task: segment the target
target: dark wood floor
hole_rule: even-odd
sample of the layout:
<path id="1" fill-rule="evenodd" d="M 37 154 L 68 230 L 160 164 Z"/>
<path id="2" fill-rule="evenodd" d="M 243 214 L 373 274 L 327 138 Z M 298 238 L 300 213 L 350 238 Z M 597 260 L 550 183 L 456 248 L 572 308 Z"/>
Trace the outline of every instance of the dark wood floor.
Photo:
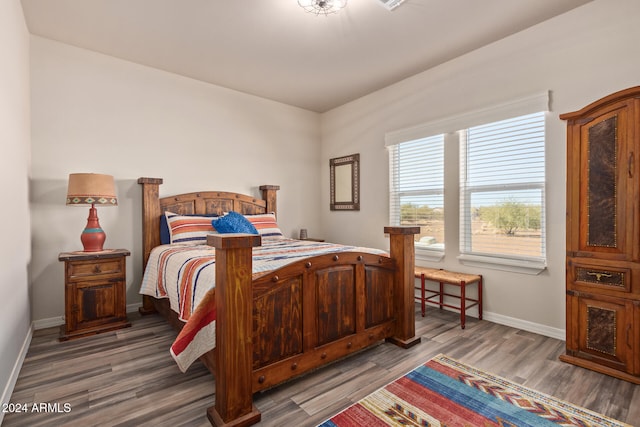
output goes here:
<path id="1" fill-rule="evenodd" d="M 417 311 L 416 333 L 423 338 L 419 345 L 407 350 L 385 343 L 278 387 L 255 396 L 255 404 L 262 413 L 261 426 L 313 426 L 436 355 L 441 353 L 564 400 L 582 406 L 628 423 L 640 425 L 640 387 L 623 381 L 560 362 L 558 358 L 565 345 L 561 341 L 489 322 L 468 319 L 465 331 L 458 327 L 458 315 L 432 308 L 423 319 Z M 52 404 L 45 413 L 6 413 L 2 426 L 208 426 L 205 409 L 213 403 L 215 388 L 213 379 L 198 361 L 186 374 L 181 374 L 167 351 L 176 334 L 159 316 L 139 317 L 131 314 L 133 327 L 60 344 L 57 328 L 36 331 L 11 399 L 12 404 L 27 404 L 30 411 L 33 403 L 59 404 L 59 412 Z M 66 403 L 71 411 L 64 412 Z"/>

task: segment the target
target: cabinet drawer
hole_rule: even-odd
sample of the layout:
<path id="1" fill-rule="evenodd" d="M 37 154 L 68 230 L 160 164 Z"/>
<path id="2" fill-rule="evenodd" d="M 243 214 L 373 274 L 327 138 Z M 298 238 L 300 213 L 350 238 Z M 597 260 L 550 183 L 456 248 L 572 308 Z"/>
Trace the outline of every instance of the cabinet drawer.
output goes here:
<path id="1" fill-rule="evenodd" d="M 73 262 L 67 264 L 67 276 L 69 280 L 85 279 L 90 277 L 98 279 L 108 275 L 121 276 L 124 270 L 124 264 L 121 257 L 115 259 L 96 260 Z"/>
<path id="2" fill-rule="evenodd" d="M 617 292 L 630 293 L 632 290 L 632 271 L 630 268 L 598 265 L 582 263 L 574 261 L 570 261 L 568 266 L 569 280 L 569 284 L 572 288 L 589 290 L 591 292 L 602 292 L 606 293 Z"/>
<path id="3" fill-rule="evenodd" d="M 628 292 L 630 287 L 630 271 L 626 270 L 620 271 L 611 270 L 599 268 L 585 267 L 577 266 L 575 270 L 576 281 L 591 285 L 605 287 L 610 289 L 613 288 L 617 290 L 624 290 Z"/>

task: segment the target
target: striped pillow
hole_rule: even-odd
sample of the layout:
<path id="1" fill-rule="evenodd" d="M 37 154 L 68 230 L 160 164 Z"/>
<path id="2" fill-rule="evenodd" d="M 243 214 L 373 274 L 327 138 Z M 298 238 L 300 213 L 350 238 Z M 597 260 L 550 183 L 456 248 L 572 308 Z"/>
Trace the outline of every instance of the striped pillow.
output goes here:
<path id="1" fill-rule="evenodd" d="M 212 224 L 212 216 L 179 215 L 171 212 L 165 212 L 169 233 L 170 239 L 169 243 L 194 244 L 206 244 L 207 235 L 217 233 Z"/>
<path id="2" fill-rule="evenodd" d="M 269 214 L 245 215 L 245 216 L 253 225 L 257 229 L 259 234 L 263 237 L 282 237 L 283 235 L 276 221 L 275 213 L 267 213 Z"/>

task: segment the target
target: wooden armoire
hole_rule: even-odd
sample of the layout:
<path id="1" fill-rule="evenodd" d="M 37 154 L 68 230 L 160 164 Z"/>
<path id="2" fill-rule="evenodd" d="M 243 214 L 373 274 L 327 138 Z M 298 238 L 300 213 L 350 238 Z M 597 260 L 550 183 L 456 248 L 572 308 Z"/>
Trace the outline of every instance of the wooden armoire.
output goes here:
<path id="1" fill-rule="evenodd" d="M 567 132 L 566 305 L 567 309 L 566 352 L 560 360 L 640 384 L 640 86 L 617 92 L 592 103 L 579 111 L 559 115 L 567 124 Z"/>

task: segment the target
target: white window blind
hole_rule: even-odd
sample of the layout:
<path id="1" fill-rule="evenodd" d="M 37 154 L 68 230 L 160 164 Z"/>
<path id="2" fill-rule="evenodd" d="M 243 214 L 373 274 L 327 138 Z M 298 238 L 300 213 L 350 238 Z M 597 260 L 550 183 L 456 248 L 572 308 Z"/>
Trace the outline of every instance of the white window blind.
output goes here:
<path id="1" fill-rule="evenodd" d="M 545 112 L 540 112 L 468 128 L 460 133 L 460 252 L 464 254 L 544 263 L 545 256 Z"/>
<path id="2" fill-rule="evenodd" d="M 389 151 L 390 191 L 390 222 L 394 225 L 407 225 L 420 226 L 421 233 L 415 236 L 417 248 L 440 251 L 444 251 L 444 134 L 395 144 L 387 147 Z"/>
<path id="3" fill-rule="evenodd" d="M 490 106 L 480 109 L 457 114 L 414 126 L 385 133 L 385 146 L 388 146 L 433 135 L 452 133 L 475 126 L 532 113 L 540 111 L 548 111 L 549 97 L 549 91 L 540 93 Z"/>

